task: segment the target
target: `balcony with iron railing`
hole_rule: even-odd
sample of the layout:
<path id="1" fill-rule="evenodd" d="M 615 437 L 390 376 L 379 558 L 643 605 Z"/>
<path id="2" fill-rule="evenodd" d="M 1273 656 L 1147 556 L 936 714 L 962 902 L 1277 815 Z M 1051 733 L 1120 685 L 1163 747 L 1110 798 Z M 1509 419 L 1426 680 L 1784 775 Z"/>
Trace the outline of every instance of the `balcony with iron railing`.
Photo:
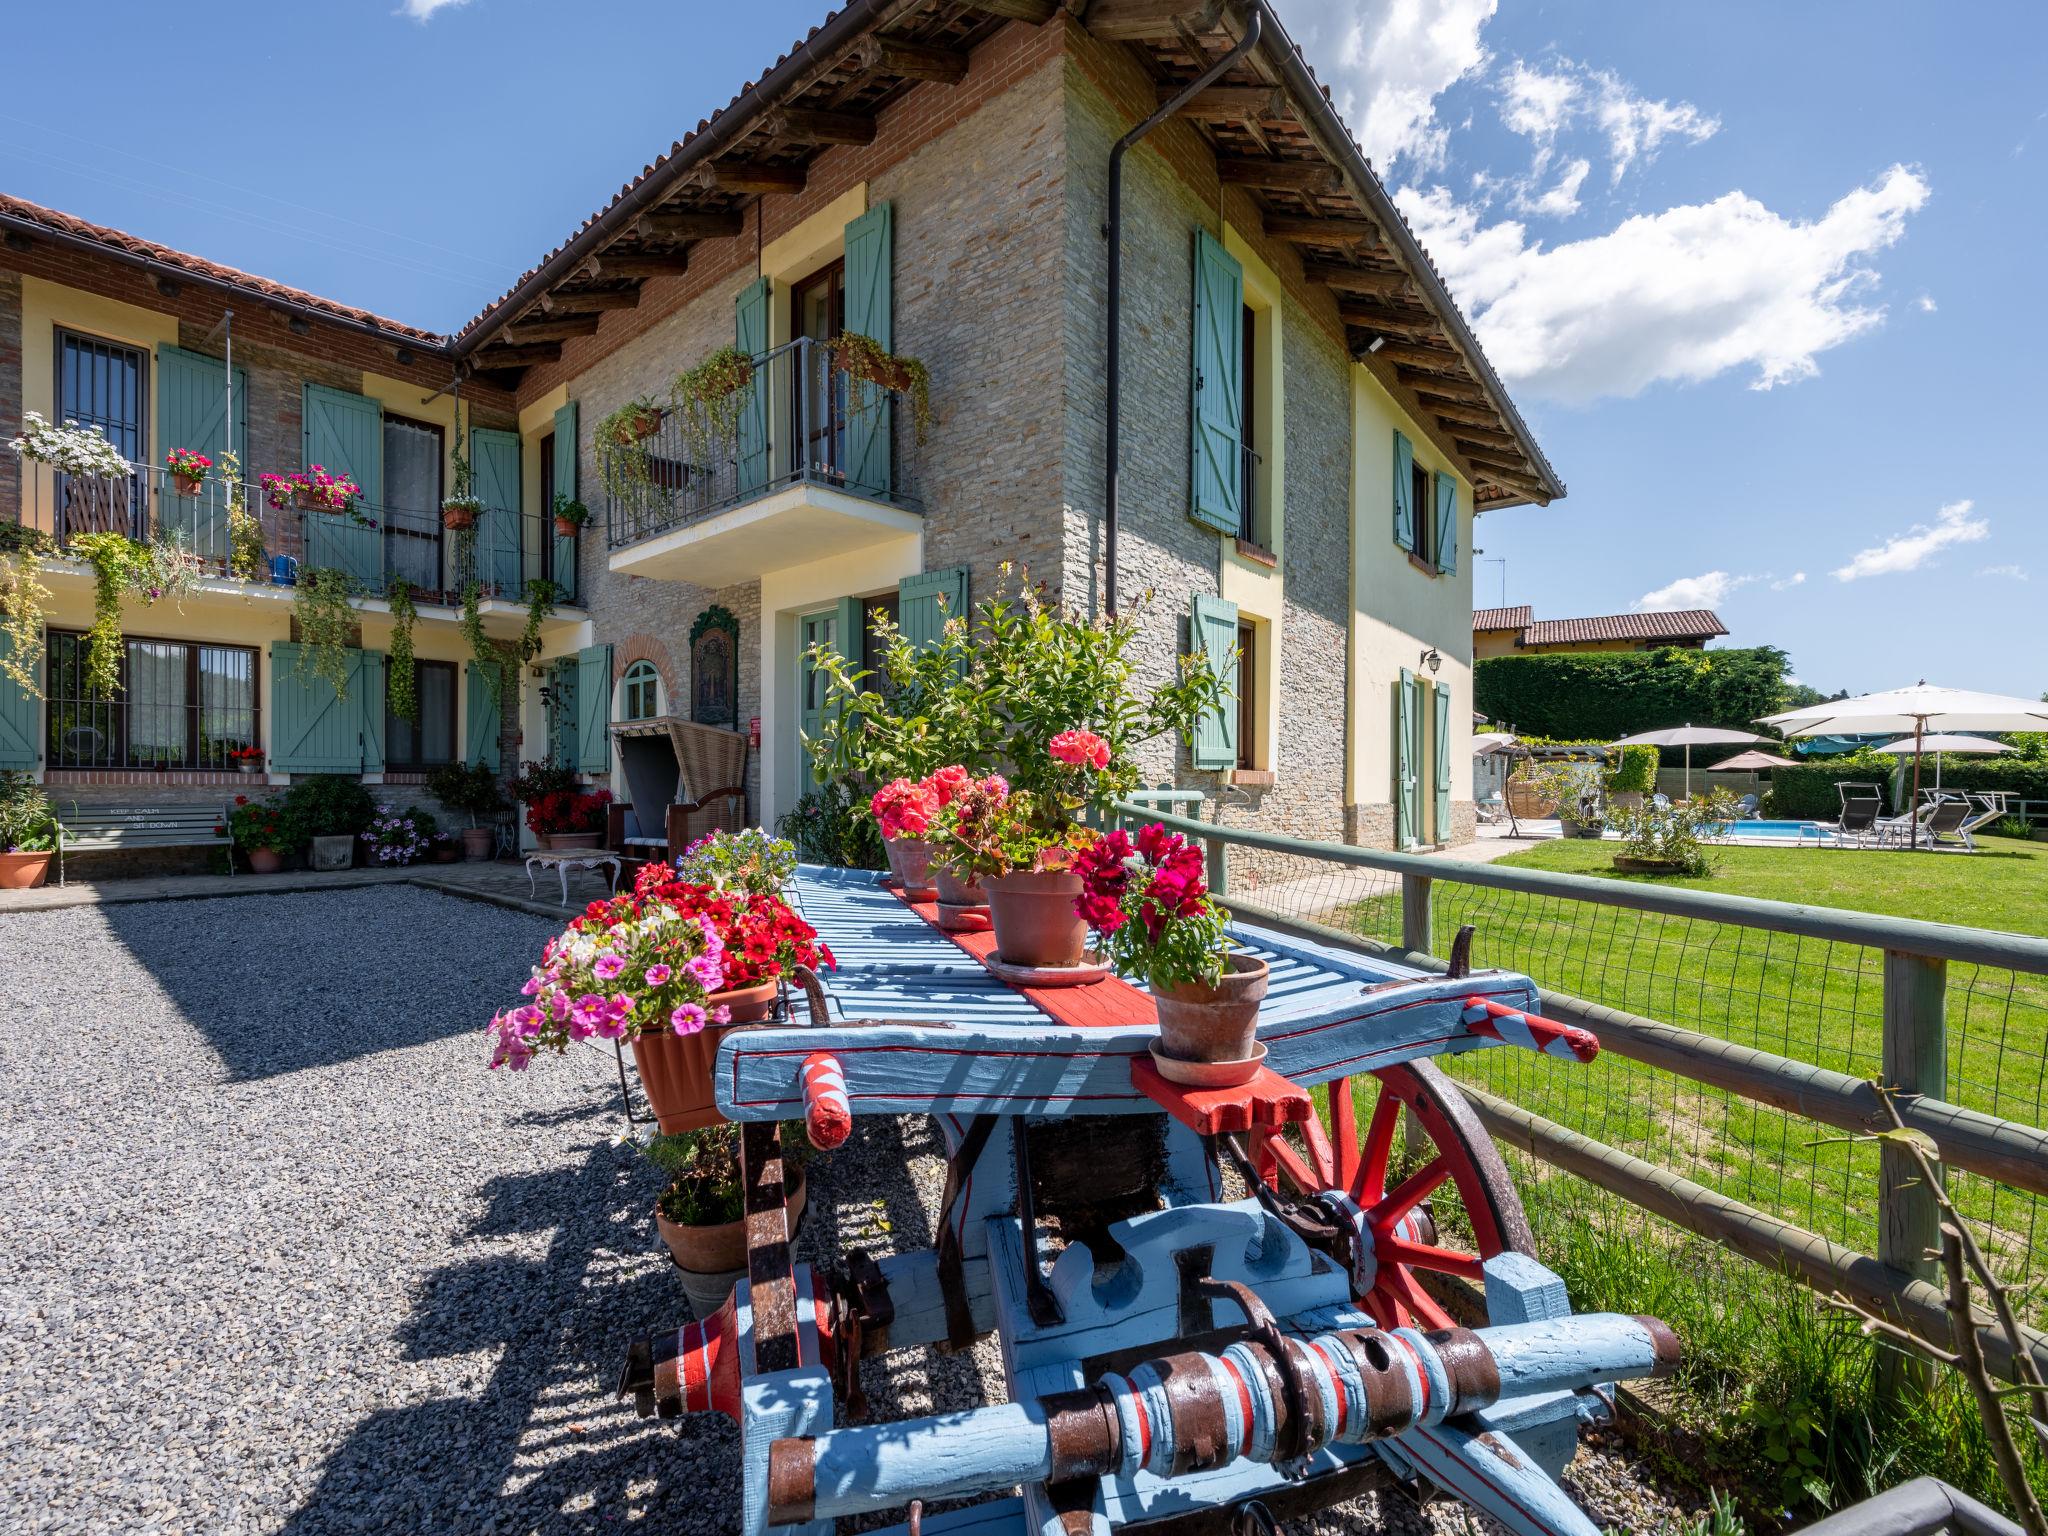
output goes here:
<path id="1" fill-rule="evenodd" d="M 234 487 L 212 473 L 185 495 L 177 478 L 160 466 L 134 464 L 125 478 L 66 474 L 38 461 L 19 460 L 13 473 L 0 465 L 0 519 L 43 533 L 59 557 L 82 535 L 113 532 L 140 543 L 174 543 L 199 558 L 208 581 L 290 589 L 307 568 L 337 569 L 347 574 L 362 597 L 381 598 L 402 578 L 417 604 L 458 606 L 473 579 L 484 602 L 516 603 L 536 577 L 554 581 L 563 605 L 577 601 L 576 543 L 554 534 L 551 517 L 488 509 L 469 532 L 445 530 L 440 509 L 357 501 L 351 512 L 270 504 L 260 485 L 241 486 L 242 516 L 236 517 Z"/>
<path id="2" fill-rule="evenodd" d="M 801 337 L 752 358 L 749 378 L 720 411 L 683 403 L 663 410 L 658 430 L 636 443 L 599 446 L 625 468 L 607 475 L 607 536 L 613 571 L 714 587 L 757 578 L 767 571 L 829 558 L 916 534 L 922 522 L 916 483 L 918 433 L 909 392 L 855 379 L 829 345 Z"/>

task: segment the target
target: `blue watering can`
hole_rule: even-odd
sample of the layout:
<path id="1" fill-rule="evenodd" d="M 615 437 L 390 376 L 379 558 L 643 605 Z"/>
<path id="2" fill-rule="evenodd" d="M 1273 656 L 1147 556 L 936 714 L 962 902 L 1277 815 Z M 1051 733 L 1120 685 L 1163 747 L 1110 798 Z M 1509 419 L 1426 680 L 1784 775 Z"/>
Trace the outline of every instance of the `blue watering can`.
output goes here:
<path id="1" fill-rule="evenodd" d="M 270 557 L 270 577 L 272 584 L 282 586 L 294 586 L 297 582 L 299 570 L 299 563 L 296 558 L 283 555 L 278 555 Z"/>

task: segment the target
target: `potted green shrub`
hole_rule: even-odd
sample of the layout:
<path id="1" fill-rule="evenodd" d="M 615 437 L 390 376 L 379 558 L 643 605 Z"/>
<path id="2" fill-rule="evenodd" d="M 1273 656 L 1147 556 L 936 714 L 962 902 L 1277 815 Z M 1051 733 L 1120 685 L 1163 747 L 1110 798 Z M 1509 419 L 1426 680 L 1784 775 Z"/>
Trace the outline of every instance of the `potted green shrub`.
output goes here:
<path id="1" fill-rule="evenodd" d="M 1616 806 L 1639 806 L 1654 788 L 1660 757 L 1658 747 L 1647 745 L 1621 746 L 1619 763 L 1606 774 L 1606 791 L 1609 804 Z"/>
<path id="2" fill-rule="evenodd" d="M 277 873 L 284 868 L 286 860 L 298 851 L 305 841 L 303 824 L 285 796 L 274 796 L 253 802 L 248 796 L 238 795 L 230 812 L 228 826 L 234 849 L 240 852 L 252 873 L 261 874 Z"/>
<path id="3" fill-rule="evenodd" d="M 468 817 L 468 826 L 461 831 L 461 842 L 464 855 L 473 862 L 491 859 L 497 845 L 494 824 L 506 808 L 506 800 L 494 772 L 481 762 L 469 765 L 447 764 L 432 770 L 425 784 L 429 794 L 448 809 Z"/>
<path id="4" fill-rule="evenodd" d="M 377 811 L 370 793 L 357 779 L 336 775 L 317 775 L 294 782 L 284 798 L 310 843 L 312 868 L 327 873 L 351 867 L 357 838 L 369 826 Z"/>
<path id="5" fill-rule="evenodd" d="M 672 1135 L 658 1135 L 645 1144 L 645 1154 L 669 1179 L 656 1204 L 657 1227 L 677 1266 L 694 1314 L 701 1320 L 719 1308 L 745 1271 L 747 1252 L 738 1127 L 724 1124 Z M 806 1204 L 806 1179 L 799 1149 L 807 1146 L 800 1127 L 785 1132 L 783 1140 L 787 1220 L 793 1236 Z"/>
<path id="6" fill-rule="evenodd" d="M 601 419 L 594 428 L 593 437 L 596 465 L 601 482 L 609 494 L 618 500 L 631 500 L 652 483 L 647 442 L 661 430 L 663 410 L 651 397 L 642 396 L 633 400 Z"/>
<path id="7" fill-rule="evenodd" d="M 0 773 L 0 889 L 17 890 L 38 888 L 45 883 L 49 863 L 55 848 L 58 826 L 51 804 L 41 786 L 26 771 L 8 770 Z"/>
<path id="8" fill-rule="evenodd" d="M 555 532 L 559 537 L 575 537 L 590 520 L 591 515 L 588 508 L 579 500 L 565 493 L 557 493 L 553 499 L 552 510 Z"/>
<path id="9" fill-rule="evenodd" d="M 1720 834 L 1735 817 L 1735 798 L 1724 788 L 1663 809 L 1641 804 L 1614 808 L 1609 821 L 1623 840 L 1612 862 L 1617 872 L 1628 874 L 1702 876 L 1712 873 L 1712 861 L 1704 840 Z"/>

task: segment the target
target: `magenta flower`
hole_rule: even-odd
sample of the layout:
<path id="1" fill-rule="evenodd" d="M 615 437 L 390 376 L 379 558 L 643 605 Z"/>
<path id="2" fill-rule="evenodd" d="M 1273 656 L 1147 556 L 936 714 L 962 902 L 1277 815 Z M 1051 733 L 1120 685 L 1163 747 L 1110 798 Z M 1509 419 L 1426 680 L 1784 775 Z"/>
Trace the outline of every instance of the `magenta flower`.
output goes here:
<path id="1" fill-rule="evenodd" d="M 529 997 L 534 997 L 540 992 L 542 985 L 541 977 L 537 974 L 529 978 L 527 982 L 522 985 L 521 990 L 522 995 Z"/>
<path id="2" fill-rule="evenodd" d="M 611 952 L 606 952 L 598 956 L 593 966 L 593 973 L 600 981 L 610 981 L 619 976 L 626 968 L 627 962 L 623 957 Z"/>
<path id="3" fill-rule="evenodd" d="M 701 1031 L 706 1025 L 708 1015 L 704 1007 L 692 1002 L 685 1002 L 676 1006 L 669 1017 L 672 1031 L 679 1036 L 689 1036 Z"/>
<path id="4" fill-rule="evenodd" d="M 664 963 L 658 963 L 645 970 L 645 981 L 649 986 L 660 987 L 669 981 L 673 973 L 672 967 Z"/>

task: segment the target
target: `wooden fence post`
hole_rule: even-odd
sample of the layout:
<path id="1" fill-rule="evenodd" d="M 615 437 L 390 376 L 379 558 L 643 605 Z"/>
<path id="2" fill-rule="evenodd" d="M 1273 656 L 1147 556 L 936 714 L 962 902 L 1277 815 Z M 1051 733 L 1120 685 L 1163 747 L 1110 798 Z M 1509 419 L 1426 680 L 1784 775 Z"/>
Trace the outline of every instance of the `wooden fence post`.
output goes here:
<path id="1" fill-rule="evenodd" d="M 1896 950 L 1885 950 L 1881 1072 L 1886 1086 L 1900 1093 L 1946 1099 L 1945 960 Z M 1937 1277 L 1940 1210 L 1932 1192 L 1924 1186 L 1917 1163 L 1905 1150 L 1880 1143 L 1880 1178 L 1878 1198 L 1878 1259 L 1913 1278 L 1933 1282 Z M 1892 1397 L 1925 1393 L 1933 1381 L 1930 1363 L 1899 1350 L 1881 1349 L 1878 1356 L 1878 1390 Z"/>
<path id="2" fill-rule="evenodd" d="M 1419 954 L 1432 954 L 1431 892 L 1433 883 L 1431 877 L 1404 873 L 1400 875 L 1402 919 L 1402 947 Z"/>
<path id="3" fill-rule="evenodd" d="M 1211 893 L 1219 900 L 1227 895 L 1227 867 L 1228 845 L 1219 838 L 1205 838 L 1206 877 Z"/>

